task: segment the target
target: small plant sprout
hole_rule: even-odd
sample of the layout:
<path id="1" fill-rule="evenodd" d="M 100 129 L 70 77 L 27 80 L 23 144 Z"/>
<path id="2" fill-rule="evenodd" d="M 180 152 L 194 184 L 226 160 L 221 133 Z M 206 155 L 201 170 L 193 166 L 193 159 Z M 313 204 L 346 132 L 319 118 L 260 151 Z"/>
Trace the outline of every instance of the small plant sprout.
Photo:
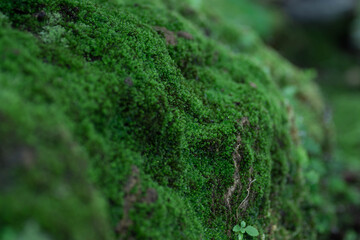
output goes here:
<path id="1" fill-rule="evenodd" d="M 241 222 L 240 227 L 238 224 L 233 227 L 233 231 L 237 234 L 238 234 L 238 240 L 243 240 L 244 238 L 244 234 L 246 233 L 251 236 L 254 237 L 258 236 L 259 234 L 258 230 L 255 227 L 251 226 L 246 226 L 246 222 L 242 221 Z"/>

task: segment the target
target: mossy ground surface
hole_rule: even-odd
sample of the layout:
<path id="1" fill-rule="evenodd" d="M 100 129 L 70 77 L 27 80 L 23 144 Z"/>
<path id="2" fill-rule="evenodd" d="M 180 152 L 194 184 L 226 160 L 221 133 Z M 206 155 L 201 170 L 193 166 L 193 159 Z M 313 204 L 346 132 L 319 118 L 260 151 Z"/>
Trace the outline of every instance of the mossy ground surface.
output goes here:
<path id="1" fill-rule="evenodd" d="M 314 202 L 309 200 L 309 194 L 319 188 L 318 181 L 310 174 L 327 145 L 323 117 L 324 109 L 320 95 L 312 81 L 313 73 L 299 71 L 261 43 L 254 33 L 234 28 L 193 9 L 185 3 L 137 1 L 112 1 L 24 0 L 0 2 L 0 134 L 1 194 L 0 239 L 65 239 L 233 239 L 232 227 L 242 220 L 258 228 L 261 236 L 271 239 L 312 239 L 316 238 Z M 303 145 L 310 142 L 315 150 L 308 153 Z M 248 33 L 252 37 L 244 40 Z"/>

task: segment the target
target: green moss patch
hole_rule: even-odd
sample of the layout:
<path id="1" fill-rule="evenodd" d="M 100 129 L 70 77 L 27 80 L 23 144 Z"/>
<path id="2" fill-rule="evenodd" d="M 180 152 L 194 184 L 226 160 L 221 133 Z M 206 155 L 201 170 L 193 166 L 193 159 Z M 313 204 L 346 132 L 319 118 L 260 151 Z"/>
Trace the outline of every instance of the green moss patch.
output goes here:
<path id="1" fill-rule="evenodd" d="M 22 234 L 28 223 L 50 239 L 111 239 L 116 235 L 116 239 L 229 239 L 233 237 L 231 228 L 242 220 L 258 228 L 262 236 L 277 239 L 310 239 L 316 235 L 312 222 L 311 205 L 307 199 L 308 187 L 303 163 L 307 161 L 299 132 L 314 128 L 308 136 L 322 144 L 324 131 L 319 127 L 323 107 L 317 91 L 308 93 L 307 88 L 312 88 L 311 74 L 299 71 L 262 45 L 258 39 L 253 41 L 255 47 L 238 54 L 237 41 L 230 43 L 225 34 L 207 38 L 201 28 L 208 16 L 181 16 L 180 11 L 171 10 L 160 2 L 153 5 L 146 2 L 118 1 L 68 1 L 26 0 L 0 2 L 0 25 L 0 99 L 0 130 L 1 148 L 0 163 L 7 170 L 2 173 L 0 208 L 6 210 L 0 217 L 0 236 Z"/>

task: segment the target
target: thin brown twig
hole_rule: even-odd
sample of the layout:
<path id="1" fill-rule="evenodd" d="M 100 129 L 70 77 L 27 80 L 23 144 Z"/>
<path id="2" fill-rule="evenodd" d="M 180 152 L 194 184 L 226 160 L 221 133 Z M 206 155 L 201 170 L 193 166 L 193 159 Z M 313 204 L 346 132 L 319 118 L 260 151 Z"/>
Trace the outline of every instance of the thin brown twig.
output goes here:
<path id="1" fill-rule="evenodd" d="M 248 203 L 248 199 L 250 195 L 250 192 L 252 183 L 256 181 L 256 179 L 252 180 L 250 177 L 249 181 L 250 179 L 247 190 L 247 195 L 240 204 L 237 209 L 237 219 L 239 219 L 239 209 L 247 208 L 246 207 L 246 206 Z"/>

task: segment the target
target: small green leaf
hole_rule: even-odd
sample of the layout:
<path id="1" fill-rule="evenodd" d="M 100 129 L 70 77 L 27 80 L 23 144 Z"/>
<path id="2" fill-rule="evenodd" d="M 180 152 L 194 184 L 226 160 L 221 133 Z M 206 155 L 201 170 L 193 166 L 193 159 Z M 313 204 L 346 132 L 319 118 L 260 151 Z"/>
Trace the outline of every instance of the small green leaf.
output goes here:
<path id="1" fill-rule="evenodd" d="M 233 228 L 234 233 L 235 232 L 239 232 L 241 229 L 239 225 L 235 225 Z"/>
<path id="2" fill-rule="evenodd" d="M 244 234 L 245 232 L 245 228 L 241 228 L 240 231 L 240 232 Z"/>
<path id="3" fill-rule="evenodd" d="M 246 227 L 246 223 L 243 221 L 241 221 L 241 227 L 244 228 Z"/>
<path id="4" fill-rule="evenodd" d="M 243 234 L 239 234 L 238 236 L 238 240 L 242 240 L 243 238 Z"/>
<path id="5" fill-rule="evenodd" d="M 251 236 L 255 237 L 259 235 L 259 234 L 258 230 L 254 227 L 250 226 L 247 226 L 245 229 L 245 230 L 247 233 L 248 234 Z"/>

